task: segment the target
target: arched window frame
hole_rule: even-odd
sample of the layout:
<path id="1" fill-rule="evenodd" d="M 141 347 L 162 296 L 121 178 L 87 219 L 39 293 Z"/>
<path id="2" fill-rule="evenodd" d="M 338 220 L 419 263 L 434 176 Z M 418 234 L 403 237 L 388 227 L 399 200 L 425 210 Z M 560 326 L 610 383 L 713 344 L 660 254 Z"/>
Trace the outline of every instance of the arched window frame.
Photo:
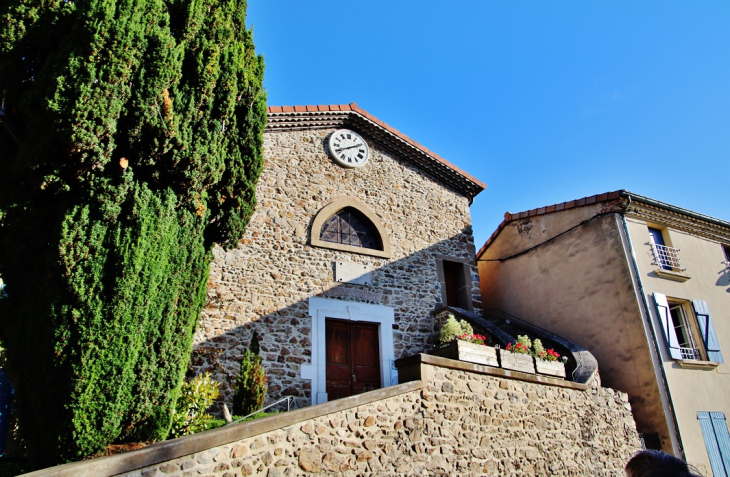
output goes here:
<path id="1" fill-rule="evenodd" d="M 378 257 L 385 258 L 391 258 L 392 254 L 391 246 L 389 238 L 382 223 L 375 213 L 370 210 L 365 204 L 354 198 L 340 198 L 327 205 L 320 210 L 316 216 L 312 224 L 310 238 L 310 243 L 312 246 Z M 373 225 L 379 235 L 379 238 L 382 245 L 382 250 L 371 249 L 322 241 L 320 238 L 323 225 L 334 214 L 347 207 L 354 208 L 368 219 Z"/>

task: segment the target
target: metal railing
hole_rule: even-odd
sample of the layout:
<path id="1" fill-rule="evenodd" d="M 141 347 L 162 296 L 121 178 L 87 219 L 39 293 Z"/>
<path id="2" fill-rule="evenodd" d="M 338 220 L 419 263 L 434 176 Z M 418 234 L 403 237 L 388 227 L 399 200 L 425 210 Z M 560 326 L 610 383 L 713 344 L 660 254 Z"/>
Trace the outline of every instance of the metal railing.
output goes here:
<path id="1" fill-rule="evenodd" d="M 683 360 L 702 360 L 698 349 L 694 348 L 685 348 L 679 347 L 681 355 Z"/>
<path id="2" fill-rule="evenodd" d="M 682 268 L 679 255 L 680 249 L 666 246 L 664 245 L 652 243 L 652 247 L 656 263 L 663 268 L 674 268 L 684 272 L 685 268 Z"/>
<path id="3" fill-rule="evenodd" d="M 256 415 L 285 401 L 287 402 L 287 413 L 291 408 L 291 403 L 295 398 L 292 396 L 287 396 L 281 399 L 262 408 L 261 409 L 240 418 L 227 424 L 228 425 L 237 423 L 242 421 L 249 417 Z"/>

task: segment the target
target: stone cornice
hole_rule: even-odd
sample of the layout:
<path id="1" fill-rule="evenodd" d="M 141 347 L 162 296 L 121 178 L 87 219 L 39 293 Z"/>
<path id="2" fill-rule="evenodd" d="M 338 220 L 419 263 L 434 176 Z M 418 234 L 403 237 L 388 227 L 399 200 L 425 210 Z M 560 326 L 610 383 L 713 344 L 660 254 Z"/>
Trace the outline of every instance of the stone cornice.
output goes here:
<path id="1" fill-rule="evenodd" d="M 634 200 L 629 203 L 625 214 L 630 217 L 635 217 L 648 222 L 662 225 L 671 228 L 689 233 L 693 235 L 704 237 L 714 241 L 730 244 L 730 228 L 719 224 L 673 211 L 660 207 Z"/>
<path id="2" fill-rule="evenodd" d="M 368 139 L 374 142 L 384 149 L 395 153 L 441 182 L 472 200 L 476 195 L 486 188 L 485 184 L 447 161 L 410 138 L 360 108 L 355 103 L 348 105 L 312 106 L 269 107 L 267 132 L 338 128 L 347 127 L 366 135 Z"/>

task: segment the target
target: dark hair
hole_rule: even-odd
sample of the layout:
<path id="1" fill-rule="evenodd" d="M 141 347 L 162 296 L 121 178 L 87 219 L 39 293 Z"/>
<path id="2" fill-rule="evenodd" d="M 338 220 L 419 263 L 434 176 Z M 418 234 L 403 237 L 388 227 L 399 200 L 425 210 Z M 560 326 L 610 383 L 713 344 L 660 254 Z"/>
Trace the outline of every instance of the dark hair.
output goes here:
<path id="1" fill-rule="evenodd" d="M 650 450 L 643 450 L 634 454 L 627 464 L 625 470 L 627 477 L 702 477 L 695 468 L 684 461 L 662 451 Z"/>

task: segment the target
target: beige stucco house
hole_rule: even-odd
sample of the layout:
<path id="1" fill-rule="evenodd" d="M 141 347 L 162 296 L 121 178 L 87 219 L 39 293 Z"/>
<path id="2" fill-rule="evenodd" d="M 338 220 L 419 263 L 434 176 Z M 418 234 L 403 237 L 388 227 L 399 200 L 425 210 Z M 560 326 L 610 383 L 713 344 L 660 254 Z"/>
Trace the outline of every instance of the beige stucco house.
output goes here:
<path id="1" fill-rule="evenodd" d="M 245 235 L 234 250 L 215 249 L 208 289 L 209 299 L 197 329 L 192 363 L 199 370 L 210 370 L 223 385 L 223 397 L 230 399 L 241 356 L 255 330 L 261 340 L 261 353 L 269 381 L 269 400 L 292 395 L 300 407 L 398 383 L 394 360 L 431 349 L 434 335 L 433 310 L 448 303 L 473 312 L 481 307 L 469 205 L 486 185 L 352 103 L 347 105 L 269 107 L 264 143 L 265 165 L 257 187 L 257 207 Z"/>
<path id="2" fill-rule="evenodd" d="M 622 190 L 513 214 L 509 213 L 477 255 L 484 309 L 498 309 L 524 319 L 582 345 L 597 357 L 603 384 L 628 393 L 639 432 L 644 434 L 647 447 L 659 447 L 689 460 L 708 475 L 730 475 L 730 441 L 725 419 L 730 413 L 730 369 L 723 359 L 730 351 L 730 223 Z"/>

